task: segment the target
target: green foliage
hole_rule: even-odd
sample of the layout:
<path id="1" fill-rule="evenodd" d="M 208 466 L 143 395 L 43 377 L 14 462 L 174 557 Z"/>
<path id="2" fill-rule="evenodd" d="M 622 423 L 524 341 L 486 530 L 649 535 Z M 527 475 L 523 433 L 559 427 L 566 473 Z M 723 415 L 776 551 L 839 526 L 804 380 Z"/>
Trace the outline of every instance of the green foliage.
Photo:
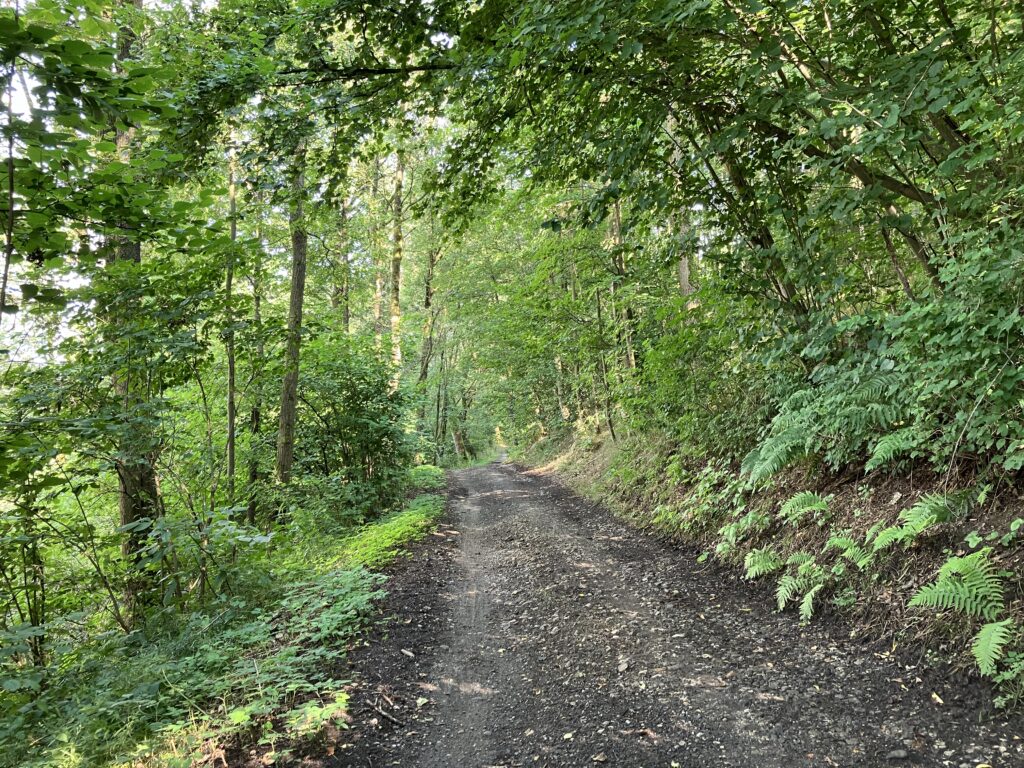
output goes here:
<path id="1" fill-rule="evenodd" d="M 920 446 L 922 442 L 920 435 L 915 427 L 908 427 L 891 433 L 880 438 L 875 444 L 872 450 L 871 457 L 865 465 L 865 471 L 870 471 L 890 464 L 898 457 L 907 455 Z"/>
<path id="2" fill-rule="evenodd" d="M 745 578 L 754 579 L 781 569 L 785 565 L 785 561 L 775 552 L 767 548 L 760 548 L 749 551 L 744 560 Z"/>
<path id="3" fill-rule="evenodd" d="M 446 475 L 443 469 L 433 465 L 425 464 L 413 466 L 409 473 L 409 484 L 412 488 L 423 491 L 439 491 L 444 489 L 446 485 Z"/>
<path id="4" fill-rule="evenodd" d="M 984 625 L 975 636 L 971 650 L 981 673 L 988 677 L 995 677 L 997 670 L 996 664 L 1004 657 L 1006 649 L 1016 630 L 1016 624 L 1012 618 L 1007 618 L 1000 621 L 990 622 Z"/>
<path id="5" fill-rule="evenodd" d="M 746 509 L 740 506 L 732 514 L 732 521 L 722 526 L 718 532 L 720 539 L 715 551 L 719 555 L 724 556 L 734 552 L 740 541 L 765 529 L 768 525 L 770 520 L 767 514 L 757 509 Z"/>
<path id="6" fill-rule="evenodd" d="M 928 607 L 938 610 L 954 610 L 967 616 L 992 621 L 1004 610 L 1003 579 L 990 559 L 991 549 L 986 548 L 962 557 L 953 556 L 940 568 L 936 581 L 921 588 L 910 601 L 911 606 Z"/>
<path id="7" fill-rule="evenodd" d="M 780 519 L 792 526 L 799 526 L 804 517 L 809 514 L 819 521 L 824 514 L 828 512 L 828 499 L 812 492 L 799 492 L 783 504 L 779 511 Z"/>
<path id="8" fill-rule="evenodd" d="M 843 558 L 849 561 L 862 571 L 869 569 L 875 561 L 875 552 L 863 545 L 847 534 L 840 533 L 831 535 L 825 546 L 823 551 L 837 550 Z"/>
<path id="9" fill-rule="evenodd" d="M 436 495 L 425 494 L 416 497 L 405 508 L 361 529 L 341 544 L 337 563 L 359 565 L 369 568 L 377 568 L 392 560 L 399 554 L 406 543 L 420 539 L 433 525 L 443 512 L 444 498 Z"/>
<path id="10" fill-rule="evenodd" d="M 751 486 L 757 487 L 798 459 L 806 455 L 807 451 L 805 432 L 798 428 L 790 428 L 774 433 L 749 453 L 742 462 L 741 470 L 748 475 Z"/>
<path id="11" fill-rule="evenodd" d="M 828 575 L 826 571 L 809 552 L 799 552 L 790 556 L 785 562 L 786 572 L 780 577 L 776 590 L 777 609 L 782 611 L 791 601 L 800 600 L 800 617 L 805 623 L 812 618 L 814 611 L 814 601 L 817 596 L 828 583 Z"/>
<path id="12" fill-rule="evenodd" d="M 1012 706 L 1019 702 L 1024 691 L 1024 668 L 1018 644 L 1019 638 L 1018 624 L 1013 617 L 999 618 L 1005 611 L 1004 579 L 1007 574 L 998 570 L 991 560 L 992 548 L 986 547 L 968 555 L 952 557 L 943 564 L 934 582 L 921 588 L 910 601 L 912 607 L 926 607 L 941 611 L 954 611 L 971 619 L 985 621 L 972 639 L 971 652 L 981 674 L 992 679 L 1001 691 L 995 702 L 1000 706 Z"/>
<path id="13" fill-rule="evenodd" d="M 927 494 L 911 507 L 902 511 L 899 518 L 900 523 L 877 531 L 870 539 L 872 550 L 877 553 L 897 543 L 902 543 L 905 547 L 911 545 L 919 535 L 935 525 L 946 522 L 957 516 L 963 516 L 968 508 L 968 500 L 964 494 Z"/>
<path id="14" fill-rule="evenodd" d="M 260 576 L 266 562 L 257 556 L 242 561 L 248 589 L 186 616 L 170 616 L 141 633 L 126 636 L 108 635 L 69 651 L 47 671 L 47 688 L 32 684 L 27 670 L 0 660 L 0 677 L 6 690 L 0 734 L 0 766 L 57 766 L 70 757 L 91 765 L 130 759 L 173 760 L 199 755 L 209 739 L 247 738 L 274 749 L 316 734 L 329 722 L 344 727 L 346 682 L 333 676 L 353 637 L 369 620 L 383 580 L 366 569 L 379 569 L 402 553 L 404 544 L 423 536 L 440 514 L 443 504 L 441 497 L 424 495 L 413 500 L 407 507 L 338 541 L 322 540 L 317 553 L 301 547 L 274 548 L 274 571 Z"/>

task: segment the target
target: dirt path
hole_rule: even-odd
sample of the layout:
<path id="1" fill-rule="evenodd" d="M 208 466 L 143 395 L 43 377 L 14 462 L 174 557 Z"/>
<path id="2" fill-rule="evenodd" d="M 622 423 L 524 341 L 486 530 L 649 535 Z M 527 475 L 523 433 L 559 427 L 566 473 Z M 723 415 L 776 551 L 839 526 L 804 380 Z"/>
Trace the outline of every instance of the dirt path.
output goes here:
<path id="1" fill-rule="evenodd" d="M 847 645 L 837 630 L 801 628 L 793 616 L 775 614 L 762 595 L 679 551 L 633 531 L 551 481 L 499 464 L 454 472 L 448 522 L 393 580 L 388 608 L 397 617 L 384 637 L 353 658 L 362 685 L 353 693 L 358 724 L 334 755 L 334 765 L 451 767 L 588 765 L 776 768 L 799 766 L 1023 766 L 1020 719 L 1008 722 L 982 713 L 983 696 L 972 686 L 946 684 L 883 655 Z"/>

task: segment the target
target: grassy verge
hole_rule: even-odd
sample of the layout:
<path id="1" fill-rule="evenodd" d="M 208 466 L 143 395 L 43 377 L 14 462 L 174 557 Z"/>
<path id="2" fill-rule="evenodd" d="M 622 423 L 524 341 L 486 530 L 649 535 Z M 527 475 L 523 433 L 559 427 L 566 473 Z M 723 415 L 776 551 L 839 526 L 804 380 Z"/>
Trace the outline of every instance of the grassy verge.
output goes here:
<path id="1" fill-rule="evenodd" d="M 202 759 L 218 764 L 232 747 L 246 745 L 259 749 L 265 762 L 287 761 L 289 751 L 346 724 L 346 682 L 339 670 L 350 644 L 374 617 L 374 602 L 383 595 L 384 578 L 377 571 L 405 552 L 404 546 L 428 533 L 443 510 L 443 496 L 422 493 L 395 512 L 339 538 L 324 537 L 318 545 L 279 545 L 269 540 L 254 542 L 252 552 L 240 552 L 232 580 L 211 603 L 186 615 L 168 615 L 135 634 L 112 633 L 67 652 L 47 675 L 45 687 L 28 695 L 7 691 L 0 728 L 0 766 L 7 768 L 94 768 L 98 766 L 189 766 Z M 445 482 L 442 470 L 416 468 L 409 488 L 440 490 Z"/>

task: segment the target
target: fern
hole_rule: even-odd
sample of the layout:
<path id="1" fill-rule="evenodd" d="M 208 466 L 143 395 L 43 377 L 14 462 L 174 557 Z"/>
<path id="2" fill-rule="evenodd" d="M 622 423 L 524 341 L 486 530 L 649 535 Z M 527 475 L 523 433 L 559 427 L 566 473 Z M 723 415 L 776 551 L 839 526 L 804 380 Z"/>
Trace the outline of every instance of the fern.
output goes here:
<path id="1" fill-rule="evenodd" d="M 972 652 L 982 675 L 990 677 L 995 676 L 997 663 L 1003 658 L 1005 649 L 1015 630 L 1015 622 L 1011 617 L 1000 621 L 991 622 L 984 625 L 975 637 L 972 646 Z"/>
<path id="2" fill-rule="evenodd" d="M 871 543 L 873 553 L 877 553 L 897 542 L 905 540 L 906 536 L 903 526 L 899 525 L 895 525 L 883 529 L 879 531 Z"/>
<path id="3" fill-rule="evenodd" d="M 800 591 L 800 581 L 795 575 L 786 573 L 781 577 L 776 590 L 776 595 L 778 610 L 782 611 L 786 606 Z"/>
<path id="4" fill-rule="evenodd" d="M 835 549 L 839 551 L 840 555 L 856 565 L 859 570 L 864 570 L 874 561 L 874 552 L 869 552 L 849 535 L 833 535 L 825 545 L 824 551 Z"/>
<path id="5" fill-rule="evenodd" d="M 802 622 L 807 622 L 812 618 L 814 610 L 814 600 L 816 596 L 824 587 L 824 583 L 818 583 L 811 588 L 804 596 L 801 602 L 799 614 Z"/>
<path id="6" fill-rule="evenodd" d="M 898 542 L 908 545 L 919 535 L 934 525 L 948 521 L 954 517 L 963 514 L 967 508 L 967 497 L 962 494 L 949 495 L 939 494 L 927 494 L 911 507 L 902 511 L 900 515 L 900 523 L 879 531 L 871 543 L 872 550 L 876 553 Z"/>
<path id="7" fill-rule="evenodd" d="M 808 621 L 813 613 L 815 596 L 824 588 L 828 577 L 826 573 L 813 556 L 805 552 L 797 552 L 790 556 L 785 565 L 796 571 L 783 574 L 779 581 L 776 591 L 778 610 L 782 610 L 797 597 L 802 596 L 800 610 L 801 620 Z"/>
<path id="8" fill-rule="evenodd" d="M 808 563 L 814 562 L 814 556 L 807 552 L 800 551 L 793 554 L 787 559 L 786 564 L 788 566 L 794 566 L 798 567 Z"/>
<path id="9" fill-rule="evenodd" d="M 828 500 L 813 492 L 805 491 L 797 494 L 784 503 L 779 512 L 779 517 L 788 524 L 795 526 L 799 524 L 803 517 L 810 513 L 825 513 L 828 509 Z"/>
<path id="10" fill-rule="evenodd" d="M 918 502 L 908 509 L 903 511 L 900 516 L 904 523 L 904 527 L 915 536 L 934 524 L 946 522 L 962 509 L 963 503 L 961 497 L 939 494 L 929 494 L 922 497 Z"/>
<path id="11" fill-rule="evenodd" d="M 806 439 L 802 430 L 790 428 L 769 436 L 756 448 L 747 455 L 741 466 L 741 470 L 748 474 L 750 485 L 755 488 L 807 453 Z"/>
<path id="12" fill-rule="evenodd" d="M 921 588 L 910 601 L 912 607 L 929 607 L 938 610 L 953 610 L 971 617 L 993 621 L 1004 608 L 1004 600 L 1002 579 L 989 559 L 991 548 L 985 548 L 967 556 L 950 558 L 940 569 L 936 581 Z"/>
<path id="13" fill-rule="evenodd" d="M 763 575 L 779 570 L 784 564 L 777 553 L 767 548 L 762 548 L 750 551 L 745 558 L 746 579 L 755 579 Z"/>
<path id="14" fill-rule="evenodd" d="M 918 430 L 914 427 L 908 427 L 883 436 L 875 445 L 870 459 L 865 466 L 865 470 L 869 472 L 890 463 L 897 457 L 905 454 L 916 448 L 921 439 Z"/>

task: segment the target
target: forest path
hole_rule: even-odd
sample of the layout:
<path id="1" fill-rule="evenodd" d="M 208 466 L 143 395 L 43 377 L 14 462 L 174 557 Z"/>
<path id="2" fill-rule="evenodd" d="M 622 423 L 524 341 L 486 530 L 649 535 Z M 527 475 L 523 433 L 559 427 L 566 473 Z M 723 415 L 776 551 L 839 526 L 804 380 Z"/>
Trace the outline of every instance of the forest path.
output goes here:
<path id="1" fill-rule="evenodd" d="M 447 522 L 392 579 L 387 609 L 397 616 L 386 635 L 352 660 L 362 682 L 353 695 L 356 728 L 331 762 L 342 765 L 449 767 L 590 765 L 773 768 L 800 766 L 1024 766 L 1019 718 L 1008 722 L 981 717 L 979 691 L 961 682 L 947 685 L 925 672 L 844 642 L 837 630 L 800 626 L 793 616 L 774 613 L 764 596 L 718 569 L 632 529 L 548 479 L 501 463 L 453 472 Z"/>

